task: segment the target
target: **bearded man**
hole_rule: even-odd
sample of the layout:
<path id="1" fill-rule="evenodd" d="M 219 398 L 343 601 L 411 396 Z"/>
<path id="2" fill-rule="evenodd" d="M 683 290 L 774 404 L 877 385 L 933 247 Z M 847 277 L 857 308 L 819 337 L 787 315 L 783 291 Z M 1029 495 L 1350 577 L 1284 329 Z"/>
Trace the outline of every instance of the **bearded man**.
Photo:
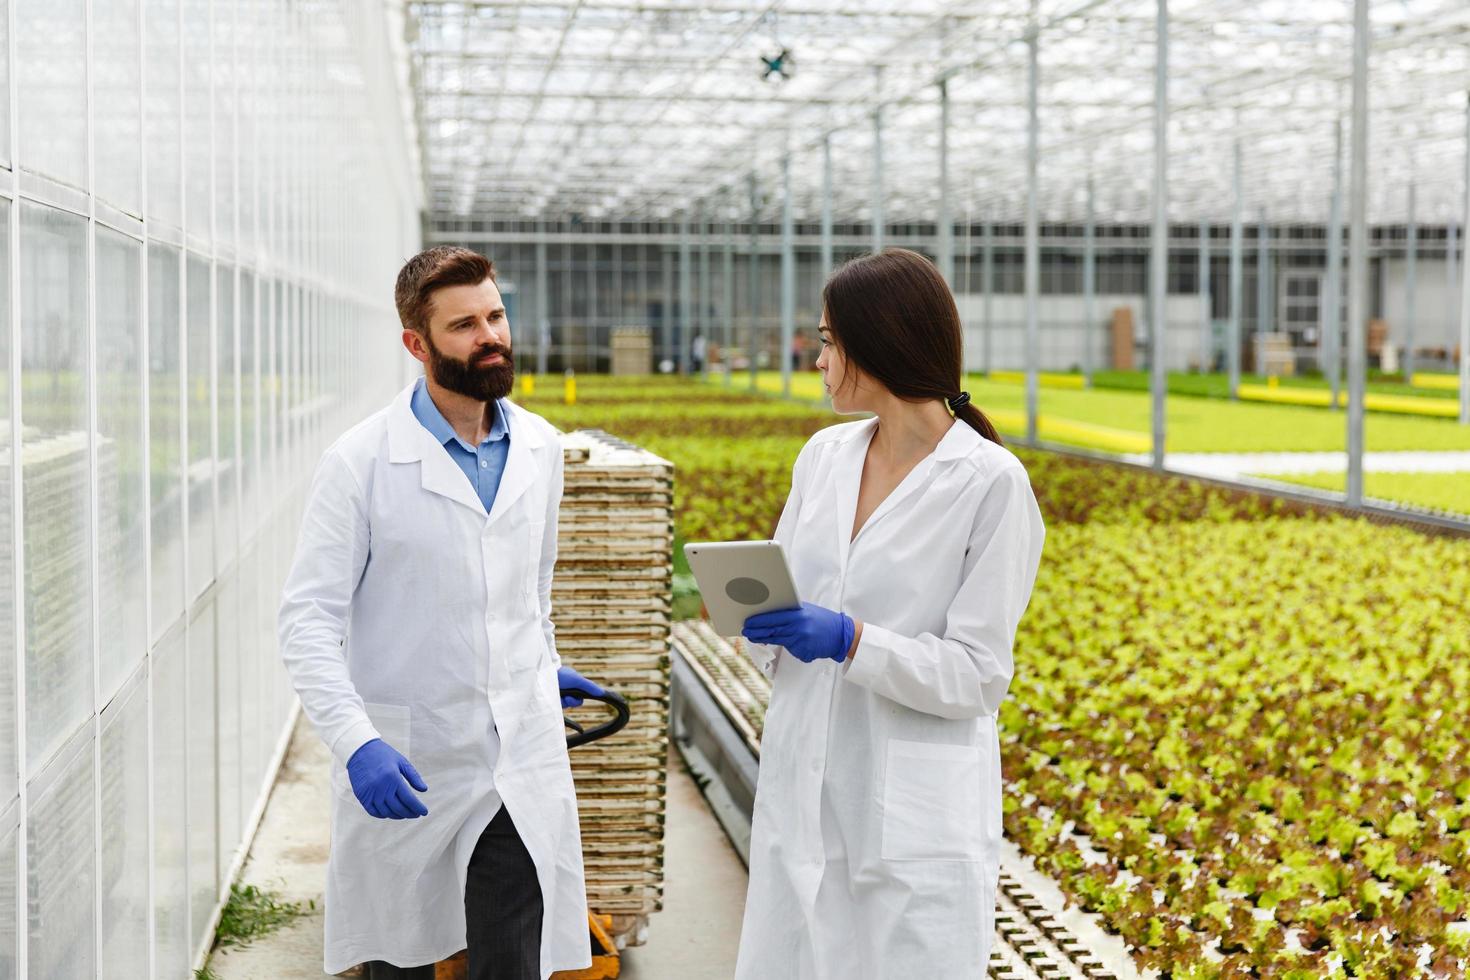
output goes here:
<path id="1" fill-rule="evenodd" d="M 433 980 L 435 963 L 467 948 L 470 980 L 542 980 L 553 972 L 591 966 L 580 835 L 560 709 L 582 702 L 562 689 L 601 695 L 601 689 L 559 663 L 551 617 L 550 591 L 557 550 L 557 514 L 563 486 L 563 456 L 554 427 L 508 400 L 514 379 L 510 325 L 490 261 L 467 248 L 435 247 L 408 260 L 394 292 L 407 350 L 426 372 L 385 407 L 341 436 L 323 455 L 313 481 L 279 615 L 280 650 L 308 718 L 333 755 L 331 844 L 325 902 L 324 969 L 331 975 L 363 963 L 367 980 Z"/>

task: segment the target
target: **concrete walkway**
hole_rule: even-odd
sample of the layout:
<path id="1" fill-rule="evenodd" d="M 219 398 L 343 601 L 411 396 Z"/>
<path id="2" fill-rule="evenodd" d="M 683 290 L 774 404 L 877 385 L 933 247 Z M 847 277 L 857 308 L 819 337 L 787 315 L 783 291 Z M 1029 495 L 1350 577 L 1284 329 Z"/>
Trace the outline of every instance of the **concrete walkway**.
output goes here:
<path id="1" fill-rule="evenodd" d="M 712 815 L 677 754 L 670 751 L 665 849 L 666 881 L 663 910 L 652 917 L 647 944 L 624 951 L 622 975 L 625 980 L 726 980 L 733 972 L 746 886 L 746 870 Z M 329 833 L 329 755 L 304 719 L 299 722 L 242 875 L 242 882 L 276 890 L 284 900 L 316 903 L 316 912 L 248 947 L 214 955 L 208 965 L 221 980 L 322 980 L 322 906 Z"/>
<path id="2" fill-rule="evenodd" d="M 1165 458 L 1165 470 L 1219 479 L 1236 479 L 1253 474 L 1288 474 L 1322 472 L 1347 472 L 1347 452 L 1280 452 L 1273 453 L 1168 453 Z M 1368 452 L 1364 454 L 1364 472 L 1414 472 L 1419 473 L 1470 472 L 1470 451 L 1402 451 L 1398 452 Z M 1134 454 L 1122 457 L 1128 461 L 1147 465 L 1152 461 L 1149 455 Z"/>

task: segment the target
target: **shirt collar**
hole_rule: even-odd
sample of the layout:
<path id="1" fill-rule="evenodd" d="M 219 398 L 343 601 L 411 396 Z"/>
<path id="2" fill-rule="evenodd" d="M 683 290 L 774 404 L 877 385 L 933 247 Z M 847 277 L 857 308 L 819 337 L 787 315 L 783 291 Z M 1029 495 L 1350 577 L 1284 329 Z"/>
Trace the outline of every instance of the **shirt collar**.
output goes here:
<path id="1" fill-rule="evenodd" d="M 413 413 L 423 425 L 442 445 L 454 440 L 472 453 L 475 449 L 460 438 L 438 409 L 428 392 L 424 379 L 420 378 L 416 383 L 411 402 Z M 507 437 L 508 433 L 503 406 L 498 399 L 494 404 L 494 421 L 482 445 Z"/>

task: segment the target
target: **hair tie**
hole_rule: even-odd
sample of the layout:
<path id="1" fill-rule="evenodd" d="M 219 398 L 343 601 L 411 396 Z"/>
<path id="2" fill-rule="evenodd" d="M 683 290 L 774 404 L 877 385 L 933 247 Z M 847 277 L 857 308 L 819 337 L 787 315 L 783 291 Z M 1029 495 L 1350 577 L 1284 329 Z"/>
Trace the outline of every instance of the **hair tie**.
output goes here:
<path id="1" fill-rule="evenodd" d="M 951 417 L 955 417 L 957 412 L 970 402 L 970 394 L 963 390 L 959 395 L 953 398 L 946 398 L 945 403 Z"/>

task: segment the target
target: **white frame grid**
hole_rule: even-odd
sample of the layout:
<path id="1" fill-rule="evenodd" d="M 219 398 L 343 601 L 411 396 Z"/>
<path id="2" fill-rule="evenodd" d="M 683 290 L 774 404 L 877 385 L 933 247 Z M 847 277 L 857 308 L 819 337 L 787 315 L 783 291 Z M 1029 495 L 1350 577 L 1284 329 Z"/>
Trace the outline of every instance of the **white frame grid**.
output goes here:
<path id="1" fill-rule="evenodd" d="M 37 787 L 69 776 L 62 763 L 91 756 L 91 935 L 41 938 L 88 947 L 95 975 L 118 975 L 103 958 L 108 897 L 101 886 L 110 813 L 103 805 L 103 744 L 124 711 L 147 707 L 147 758 L 129 761 L 146 775 L 147 835 L 117 840 L 119 847 L 146 849 L 148 873 L 126 927 L 146 934 L 148 976 L 182 979 L 207 956 L 217 916 L 261 813 L 294 717 L 296 700 L 274 651 L 274 599 L 291 552 L 308 474 L 325 439 L 381 404 L 405 378 L 389 288 L 399 263 L 418 246 L 421 197 L 413 148 L 403 144 L 403 99 L 396 87 L 389 23 L 378 8 L 335 0 L 202 0 L 176 3 L 178 168 L 181 226 L 155 221 L 150 193 L 149 0 L 130 0 L 137 27 L 137 202 L 100 197 L 96 116 L 99 73 L 94 46 L 94 8 L 107 0 L 85 0 L 86 187 L 72 186 L 28 169 L 21 117 L 46 108 L 36 91 L 46 80 L 21 77 L 16 2 L 6 6 L 10 169 L 0 168 L 0 195 L 8 210 L 9 410 L 3 457 L 12 491 L 8 503 L 14 570 L 8 596 L 15 627 L 0 647 L 14 662 L 14 728 L 0 735 L 0 751 L 12 752 L 16 776 L 0 801 L 0 840 L 11 839 L 15 907 L 7 910 L 16 948 L 0 950 L 0 971 L 29 977 L 42 967 L 28 958 L 34 923 L 28 818 Z M 90 712 L 34 764 L 27 757 L 26 421 L 24 417 L 23 291 L 44 288 L 22 281 L 22 205 L 51 209 L 85 220 L 85 359 L 87 616 L 91 624 Z M 99 416 L 120 411 L 136 414 L 136 469 L 122 474 L 141 483 L 143 555 L 137 557 L 146 641 L 115 681 L 104 679 L 100 533 Z M 184 571 L 178 616 L 154 629 L 153 562 L 153 446 L 154 374 L 150 356 L 150 266 L 155 242 L 177 254 L 177 431 L 177 541 Z M 184 731 L 196 737 L 195 711 L 204 711 L 206 767 L 183 770 L 183 894 L 188 963 L 159 963 L 156 757 L 166 736 L 155 727 L 154 655 L 175 642 L 183 651 Z M 136 254 L 138 362 L 127 406 L 100 403 L 98 235 L 104 229 L 130 243 Z M 188 18 L 208 34 L 205 129 L 192 125 L 185 70 Z M 190 325 L 188 269 L 201 261 L 209 271 L 208 322 Z M 208 146 L 208 213 L 190 212 L 191 167 L 201 156 Z M 215 565 L 194 569 L 191 526 L 202 519 Z M 206 375 L 191 377 L 188 345 L 203 333 L 208 336 Z M 190 423 L 208 430 L 199 465 L 191 468 Z M 197 669 L 210 681 L 206 700 L 189 704 Z M 208 842 L 208 863 L 191 867 L 190 842 Z M 201 810 L 190 782 L 209 780 Z M 214 623 L 212 636 L 193 637 L 194 622 Z M 251 348 L 241 348 L 247 304 Z M 228 665 L 219 660 L 225 648 L 243 654 Z M 188 417 L 196 405 L 208 405 L 204 419 Z M 185 388 L 201 380 L 202 401 Z M 229 648 L 217 637 L 233 629 Z"/>

